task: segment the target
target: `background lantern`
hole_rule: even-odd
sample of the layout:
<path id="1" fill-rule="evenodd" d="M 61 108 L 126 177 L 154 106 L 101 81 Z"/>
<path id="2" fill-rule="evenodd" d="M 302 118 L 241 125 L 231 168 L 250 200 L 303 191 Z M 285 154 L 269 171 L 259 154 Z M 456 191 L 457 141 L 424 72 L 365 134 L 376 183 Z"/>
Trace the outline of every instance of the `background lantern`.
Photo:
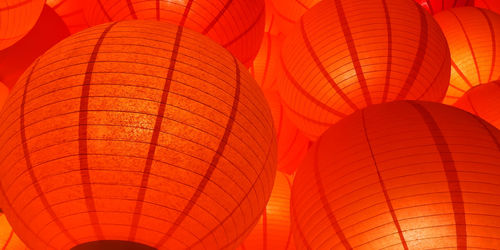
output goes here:
<path id="1" fill-rule="evenodd" d="M 490 10 L 498 14 L 500 14 L 500 2 L 495 0 L 474 0 L 474 6 Z"/>
<path id="2" fill-rule="evenodd" d="M 252 63 L 248 70 L 252 73 L 252 75 L 263 90 L 277 90 L 277 80 L 278 70 L 281 68 L 279 58 L 280 54 L 280 50 L 283 40 L 283 36 L 276 36 L 266 32 L 262 41 L 261 48 Z"/>
<path id="3" fill-rule="evenodd" d="M 431 15 L 427 13 L 415 2 L 403 0 L 372 1 L 356 0 L 324 0 L 306 12 L 294 29 L 285 39 L 281 54 L 283 73 L 279 82 L 279 90 L 290 118 L 301 131 L 314 140 L 332 124 L 361 108 L 374 104 L 403 99 L 414 99 L 436 101 L 441 101 L 448 86 L 450 67 L 449 50 L 444 36 Z"/>
<path id="4" fill-rule="evenodd" d="M 37 21 L 44 6 L 45 0 L 11 0 L 7 1 L 0 1 L 0 51 L 14 44 L 27 34 Z"/>
<path id="5" fill-rule="evenodd" d="M 89 27 L 86 20 L 84 15 L 83 8 L 87 1 L 75 0 L 46 0 L 48 5 L 59 15 L 66 24 L 71 34 L 75 33 Z"/>
<path id="6" fill-rule="evenodd" d="M 159 20 L 166 21 L 177 24 L 184 19 L 183 25 L 210 37 L 234 54 L 240 61 L 246 65 L 250 65 L 259 49 L 263 34 L 265 21 L 265 5 L 264 0 L 241 0 L 223 1 L 201 0 L 175 1 L 137 0 L 127 0 L 107 1 L 91 0 L 86 5 L 84 9 L 87 21 L 92 25 L 113 21 L 136 19 Z"/>
<path id="7" fill-rule="evenodd" d="M 474 1 L 478 1 L 476 0 L 414 0 L 418 3 L 428 11 L 432 14 L 435 14 L 441 11 L 448 9 L 466 6 L 472 6 L 474 5 Z"/>
<path id="8" fill-rule="evenodd" d="M 123 21 L 109 23 L 87 29 L 63 40 L 40 57 L 23 75 L 13 89 L 0 119 L 0 179 L 0 204 L 19 237 L 32 249 L 69 249 L 76 245 L 103 240 L 129 241 L 161 249 L 236 247 L 258 221 L 270 195 L 276 169 L 276 143 L 272 117 L 264 96 L 250 74 L 238 60 L 216 43 L 194 31 L 165 22 L 147 21 Z"/>
<path id="9" fill-rule="evenodd" d="M 242 243 L 238 249 L 241 250 L 254 250 L 265 249 L 282 250 L 295 249 L 294 242 L 293 243 L 290 221 L 290 214 L 289 210 L 290 206 L 290 192 L 293 179 L 291 176 L 280 172 L 277 172 L 271 196 L 262 217 L 247 238 Z"/>
<path id="10" fill-rule="evenodd" d="M 292 229 L 298 249 L 381 249 L 385 248 L 412 249 L 447 248 L 459 249 L 474 248 L 497 248 L 500 244 L 500 212 L 497 208 L 500 202 L 500 131 L 483 120 L 459 109 L 438 103 L 411 101 L 398 101 L 372 106 L 357 112 L 334 125 L 314 144 L 296 174 L 292 189 L 291 204 Z"/>
<path id="11" fill-rule="evenodd" d="M 483 84 L 473 87 L 453 105 L 478 116 L 482 118 L 488 122 L 495 127 L 500 128 L 500 81 L 495 81 L 487 84 Z"/>
<path id="12" fill-rule="evenodd" d="M 500 15 L 484 9 L 471 7 L 464 7 L 444 11 L 434 16 L 436 20 L 440 25 L 448 41 L 451 54 L 452 63 L 450 85 L 443 102 L 447 104 L 452 104 L 465 93 L 468 89 L 479 84 L 486 83 L 496 80 L 500 77 L 500 48 L 500 28 Z"/>
<path id="13" fill-rule="evenodd" d="M 278 31 L 283 33 L 288 34 L 295 24 L 300 18 L 304 13 L 320 1 L 321 0 L 268 0 L 269 12 L 272 12 L 274 14 L 276 26 Z"/>
<path id="14" fill-rule="evenodd" d="M 9 89 L 4 83 L 0 82 L 0 112 L 7 98 L 9 93 Z"/>
<path id="15" fill-rule="evenodd" d="M 13 231 L 5 216 L 0 209 L 0 247 L 4 250 L 21 250 L 26 249 L 25 245 L 24 244 Z"/>

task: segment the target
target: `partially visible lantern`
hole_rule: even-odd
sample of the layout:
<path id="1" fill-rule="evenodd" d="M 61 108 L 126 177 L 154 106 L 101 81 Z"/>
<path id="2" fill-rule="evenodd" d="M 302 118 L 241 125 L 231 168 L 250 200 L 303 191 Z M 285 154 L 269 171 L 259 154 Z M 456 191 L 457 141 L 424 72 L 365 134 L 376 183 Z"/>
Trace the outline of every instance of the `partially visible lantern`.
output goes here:
<path id="1" fill-rule="evenodd" d="M 243 250 L 256 250 L 263 249 L 282 250 L 295 249 L 292 236 L 290 221 L 290 192 L 293 178 L 285 173 L 277 172 L 271 196 L 262 217 L 249 235 L 242 243 L 238 249 Z"/>
<path id="2" fill-rule="evenodd" d="M 26 35 L 35 24 L 41 14 L 45 1 L 46 0 L 2 0 L 0 3 L 0 51 L 14 44 Z"/>
<path id="3" fill-rule="evenodd" d="M 414 101 L 398 101 L 391 103 L 373 105 L 357 112 L 339 122 L 326 131 L 313 146 L 295 175 L 291 197 L 291 215 L 296 248 L 303 249 L 497 249 L 500 245 L 500 178 L 500 131 L 483 120 L 460 109 L 437 103 Z"/>
<path id="4" fill-rule="evenodd" d="M 279 90 L 290 118 L 304 133 L 314 140 L 332 124 L 361 108 L 374 104 L 403 99 L 438 101 L 442 100 L 448 87 L 450 68 L 450 58 L 447 42 L 439 27 L 430 14 L 424 11 L 416 2 L 404 0 L 371 1 L 359 0 L 324 0 L 305 13 L 293 31 L 285 39 L 281 54 L 282 67 L 284 74 L 280 77 Z"/>
<path id="5" fill-rule="evenodd" d="M 76 0 L 47 0 L 47 5 L 53 8 L 55 12 L 59 15 L 66 24 L 71 34 L 75 33 L 89 27 L 85 18 L 83 10 L 85 5 L 88 1 Z"/>
<path id="6" fill-rule="evenodd" d="M 250 65 L 258 51 L 263 36 L 265 21 L 265 0 L 238 0 L 224 1 L 202 0 L 166 1 L 150 0 L 118 0 L 112 1 L 88 0 L 84 9 L 86 18 L 90 25 L 94 25 L 112 21 L 129 20 L 133 19 L 166 21 L 187 27 L 208 36 L 230 51 L 245 65 Z"/>
<path id="7" fill-rule="evenodd" d="M 500 42 L 500 15 L 488 10 L 472 7 L 462 7 L 441 12 L 434 16 L 436 20 L 440 25 L 448 41 L 452 62 L 450 85 L 443 102 L 447 104 L 452 104 L 459 98 L 469 89 L 476 85 L 490 82 L 499 79 L 500 75 Z"/>
<path id="8" fill-rule="evenodd" d="M 283 36 L 275 36 L 268 32 L 266 32 L 262 41 L 261 48 L 252 63 L 248 70 L 252 73 L 252 75 L 263 90 L 277 90 L 277 80 L 278 70 L 280 70 L 280 62 L 279 58 L 280 54 L 280 50 L 283 40 Z"/>
<path id="9" fill-rule="evenodd" d="M 7 99 L 9 93 L 9 89 L 4 83 L 0 82 L 0 110 L 1 110 Z"/>
<path id="10" fill-rule="evenodd" d="M 463 109 L 482 118 L 494 126 L 500 129 L 500 81 L 495 81 L 493 82 L 479 85 L 472 88 L 463 95 L 454 105 L 459 108 Z"/>
<path id="11" fill-rule="evenodd" d="M 292 29 L 294 25 L 300 18 L 304 13 L 320 1 L 321 0 L 268 0 L 270 5 L 269 12 L 274 13 L 275 21 L 278 30 L 284 34 L 288 34 Z"/>
<path id="12" fill-rule="evenodd" d="M 3 250 L 22 250 L 27 248 L 24 244 L 13 231 L 10 225 L 2 211 L 0 209 L 0 248 Z"/>
<path id="13" fill-rule="evenodd" d="M 84 30 L 60 42 L 44 54 L 25 72 L 13 89 L 0 116 L 0 203 L 19 237 L 32 249 L 67 249 L 97 244 L 104 240 L 113 240 L 163 249 L 205 248 L 215 249 L 236 247 L 259 220 L 271 192 L 276 170 L 276 143 L 272 115 L 262 92 L 244 66 L 226 50 L 208 38 L 189 29 L 164 22 L 135 20 L 108 23 Z"/>
<path id="14" fill-rule="evenodd" d="M 500 14 L 500 1 L 496 0 L 474 0 L 474 6 L 490 10 L 497 13 L 498 14 Z"/>
<path id="15" fill-rule="evenodd" d="M 435 14 L 439 12 L 447 9 L 460 7 L 467 6 L 472 6 L 474 5 L 474 1 L 478 1 L 476 0 L 414 0 L 417 2 L 428 11 L 432 14 Z"/>

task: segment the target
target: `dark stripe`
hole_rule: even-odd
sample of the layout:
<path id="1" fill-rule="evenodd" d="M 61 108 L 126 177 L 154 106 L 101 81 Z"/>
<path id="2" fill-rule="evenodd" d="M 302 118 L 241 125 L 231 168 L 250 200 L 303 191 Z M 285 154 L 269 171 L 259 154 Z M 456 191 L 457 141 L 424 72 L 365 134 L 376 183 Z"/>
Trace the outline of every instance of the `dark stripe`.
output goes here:
<path id="1" fill-rule="evenodd" d="M 205 35 L 210 31 L 219 20 L 224 14 L 227 10 L 233 1 L 234 0 L 227 0 L 224 6 L 215 17 L 207 26 L 201 33 Z"/>
<path id="2" fill-rule="evenodd" d="M 416 80 L 424 60 L 427 48 L 428 40 L 428 26 L 426 17 L 424 11 L 420 9 L 420 6 L 415 2 L 414 2 L 417 7 L 417 11 L 420 15 L 420 34 L 419 43 L 416 55 L 415 54 L 415 59 L 409 73 L 407 78 L 397 98 L 398 100 L 405 99 L 411 88 Z"/>
<path id="3" fill-rule="evenodd" d="M 89 97 L 93 71 L 99 50 L 105 37 L 112 27 L 117 24 L 116 22 L 109 25 L 103 32 L 95 45 L 88 63 L 82 88 L 82 92 L 80 101 L 79 124 L 79 152 L 80 172 L 82 184 L 87 210 L 96 235 L 99 240 L 104 238 L 96 212 L 97 212 L 93 195 L 92 187 L 90 179 L 90 172 L 88 164 L 88 147 L 87 143 L 88 137 L 88 131 L 87 127 L 88 121 L 88 115 Z"/>
<path id="4" fill-rule="evenodd" d="M 439 153 L 447 180 L 449 190 L 451 198 L 456 228 L 457 245 L 457 249 L 467 249 L 467 237 L 465 211 L 463 197 L 463 196 L 455 164 L 452 154 L 450 151 L 448 144 L 441 130 L 431 114 L 431 113 L 422 106 L 416 102 L 409 102 L 418 112 L 423 119 L 429 131 L 432 135 L 434 143 Z"/>
<path id="5" fill-rule="evenodd" d="M 296 0 L 297 3 L 306 10 L 309 10 L 309 8 L 303 3 L 299 0 Z"/>
<path id="6" fill-rule="evenodd" d="M 366 80 L 363 71 L 358 54 L 354 41 L 344 9 L 343 10 L 342 0 L 335 0 L 337 12 L 344 36 L 346 43 L 348 47 L 354 68 L 356 72 L 357 78 L 364 96 L 365 100 L 367 106 L 371 105 L 372 103 Z M 301 20 L 301 26 L 303 26 L 302 19 Z M 302 34 L 305 34 L 304 29 Z"/>
<path id="7" fill-rule="evenodd" d="M 263 250 L 267 250 L 267 206 L 264 210 L 262 217 L 263 221 Z"/>
<path id="8" fill-rule="evenodd" d="M 483 82 L 481 80 L 480 72 L 476 57 L 473 47 L 468 35 L 467 34 L 464 26 L 462 22 L 459 17 L 458 17 L 454 11 L 455 10 L 450 10 L 450 12 L 456 19 L 459 24 L 464 35 L 467 41 L 471 54 L 473 58 L 474 64 L 475 65 L 478 79 L 478 83 L 479 83 Z"/>
<path id="9" fill-rule="evenodd" d="M 472 83 L 469 81 L 465 75 L 456 64 L 452 58 L 451 60 L 451 64 L 453 69 L 455 69 L 455 70 L 460 77 L 466 82 L 469 87 L 473 87 Z"/>
<path id="10" fill-rule="evenodd" d="M 20 7 L 27 4 L 32 2 L 32 0 L 24 0 L 26 1 L 19 2 L 15 4 L 2 8 L 0 8 L 0 11 L 4 11 L 9 10 Z"/>
<path id="11" fill-rule="evenodd" d="M 177 30 L 169 65 L 161 99 L 156 118 L 153 132 L 150 144 L 141 182 L 132 219 L 131 228 L 129 235 L 129 241 L 134 241 L 137 233 L 137 228 L 141 215 L 144 201 L 149 180 L 149 178 L 158 142 L 162 124 L 166 108 L 168 98 L 176 63 L 185 22 L 192 6 L 193 0 L 190 0 L 187 4 Z"/>
<path id="12" fill-rule="evenodd" d="M 442 73 L 447 61 L 446 58 L 450 58 L 450 54 L 449 49 L 446 49 L 446 55 L 443 59 L 442 63 L 433 80 L 432 81 L 417 99 L 418 100 L 422 99 L 429 91 L 431 89 L 435 86 L 436 81 L 440 75 L 441 71 Z M 446 92 L 445 93 L 446 95 Z"/>
<path id="13" fill-rule="evenodd" d="M 483 15 L 488 23 L 489 29 L 491 34 L 492 50 L 491 67 L 489 76 L 487 82 L 490 82 L 492 80 L 492 76 L 494 72 L 495 67 L 496 51 L 496 44 L 495 33 L 492 22 L 490 18 L 487 14 L 485 10 L 481 8 L 477 8 Z"/>
<path id="14" fill-rule="evenodd" d="M 474 115 L 471 114 L 472 117 L 478 121 L 481 125 L 487 132 L 490 136 L 497 147 L 497 148 L 500 152 L 500 143 L 499 138 L 496 137 L 493 132 L 491 128 L 493 128 L 494 131 L 496 129 L 490 124 L 478 116 Z"/>
<path id="15" fill-rule="evenodd" d="M 458 3 L 458 0 L 454 0 L 454 2 L 452 6 L 452 7 L 456 7 Z M 443 11 L 445 8 L 445 6 L 443 5 Z M 443 1 L 444 4 L 444 0 Z"/>
<path id="16" fill-rule="evenodd" d="M 297 218 L 297 215 L 295 209 L 293 196 L 292 194 L 291 202 L 290 211 L 292 219 L 296 222 L 295 223 L 291 223 L 293 227 L 294 224 L 295 226 L 295 227 L 306 249 L 311 250 L 312 250 L 312 248 L 309 243 L 308 243 L 303 231 L 300 226 L 300 224 Z M 293 194 L 293 190 L 291 193 Z"/>
<path id="17" fill-rule="evenodd" d="M 434 14 L 434 10 L 432 6 L 432 0 L 430 3 L 428 0 L 426 1 L 429 7 L 430 13 L 433 14 Z M 444 0 L 443 1 L 444 3 Z"/>
<path id="18" fill-rule="evenodd" d="M 477 111 L 474 106 L 473 101 L 472 103 L 471 97 L 472 93 L 465 95 L 469 104 L 471 105 L 469 106 L 473 109 L 472 110 L 476 116 L 480 116 L 479 115 Z"/>
<path id="19" fill-rule="evenodd" d="M 156 0 L 156 20 L 159 21 L 160 21 L 160 0 Z"/>
<path id="20" fill-rule="evenodd" d="M 214 155 L 207 170 L 206 171 L 202 180 L 199 184 L 194 193 L 189 200 L 189 201 L 180 214 L 176 219 L 173 224 L 166 233 L 155 246 L 160 249 L 164 244 L 176 231 L 190 212 L 203 192 L 219 162 L 219 161 L 223 154 L 228 141 L 231 134 L 235 119 L 238 109 L 240 98 L 241 80 L 239 64 L 237 59 L 233 57 L 234 61 L 236 74 L 235 79 L 235 92 L 231 111 L 222 138 Z"/>
<path id="21" fill-rule="evenodd" d="M 386 187 L 383 179 L 380 172 L 373 150 L 368 134 L 367 128 L 366 127 L 366 123 L 365 112 L 363 109 L 361 112 L 363 127 L 364 132 L 367 143 L 370 150 L 371 157 L 375 166 L 379 181 L 381 187 L 388 207 L 392 218 L 395 225 L 398 231 L 399 236 L 404 249 L 408 250 L 408 246 L 405 239 L 403 234 L 396 214 L 395 213 L 394 208 L 391 201 Z"/>
<path id="22" fill-rule="evenodd" d="M 11 227 L 9 235 L 7 239 L 4 243 L 4 245 L 2 249 L 5 250 L 6 250 L 9 245 L 10 242 L 14 233 L 13 229 Z"/>
<path id="23" fill-rule="evenodd" d="M 127 5 L 131 15 L 133 18 L 134 19 L 138 19 L 136 13 L 135 8 L 134 10 L 133 3 L 130 1 L 132 0 L 125 0 L 127 1 Z"/>
<path id="24" fill-rule="evenodd" d="M 235 37 L 231 40 L 222 46 L 226 48 L 231 45 L 240 39 L 254 28 L 261 19 L 265 17 L 263 15 L 265 12 L 265 7 L 263 7 L 263 8 L 260 12 L 255 21 L 245 30 L 242 33 Z M 246 63 L 245 61 L 244 63 Z"/>
<path id="25" fill-rule="evenodd" d="M 392 29 L 389 12 L 386 0 L 382 0 L 383 5 L 384 9 L 387 27 L 388 50 L 387 59 L 386 77 L 382 100 L 381 102 L 383 103 L 387 101 L 387 98 L 389 90 L 391 78 L 392 62 L 392 47 L 393 43 L 392 38 Z"/>
<path id="26" fill-rule="evenodd" d="M 112 19 L 109 15 L 107 11 L 101 1 L 102 0 L 97 0 L 97 2 L 100 8 L 105 16 L 108 20 L 109 21 L 113 21 Z"/>
<path id="27" fill-rule="evenodd" d="M 319 194 L 325 213 L 329 220 L 331 225 L 335 231 L 337 236 L 340 240 L 346 249 L 353 249 L 347 239 L 336 218 L 327 198 L 324 186 L 322 182 L 321 175 L 319 171 L 319 165 L 318 161 L 319 153 L 319 148 L 321 144 L 321 137 L 317 143 L 314 149 L 314 162 L 313 169 L 318 190 Z"/>

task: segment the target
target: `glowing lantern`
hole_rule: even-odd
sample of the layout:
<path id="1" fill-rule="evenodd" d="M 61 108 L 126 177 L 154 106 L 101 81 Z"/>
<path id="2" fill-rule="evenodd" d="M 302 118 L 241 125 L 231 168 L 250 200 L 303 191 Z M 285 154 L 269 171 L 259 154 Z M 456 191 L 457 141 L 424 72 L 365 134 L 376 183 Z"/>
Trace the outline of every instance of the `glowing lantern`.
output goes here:
<path id="1" fill-rule="evenodd" d="M 5 216 L 2 212 L 2 210 L 0 210 L 0 247 L 4 250 L 19 250 L 26 249 L 25 245 L 24 244 L 13 231 Z"/>
<path id="2" fill-rule="evenodd" d="M 233 53 L 240 61 L 246 65 L 250 65 L 259 49 L 263 34 L 265 21 L 265 5 L 264 0 L 238 0 L 224 1 L 202 0 L 165 1 L 149 0 L 124 0 L 110 1 L 92 0 L 86 3 L 85 12 L 86 18 L 90 25 L 94 25 L 111 21 L 115 21 L 135 19 L 157 20 L 166 21 L 180 25 L 182 20 L 182 25 L 208 36 Z"/>
<path id="3" fill-rule="evenodd" d="M 27 34 L 37 21 L 42 11 L 45 1 L 46 0 L 13 0 L 5 1 L 0 1 L 0 51 L 14 44 Z"/>
<path id="4" fill-rule="evenodd" d="M 283 39 L 279 37 L 266 32 L 260 49 L 250 68 L 249 69 L 253 76 L 256 80 L 263 90 L 277 90 L 277 75 L 280 68 L 280 63 L 279 58 L 281 45 Z"/>
<path id="5" fill-rule="evenodd" d="M 500 128 L 500 81 L 496 81 L 487 84 L 483 84 L 476 86 L 472 88 L 453 105 L 457 107 L 463 109 L 484 119 L 495 127 Z"/>
<path id="6" fill-rule="evenodd" d="M 101 240 L 125 242 L 163 249 L 205 248 L 212 249 L 236 247 L 258 221 L 270 195 L 276 169 L 276 144 L 272 117 L 264 96 L 250 74 L 238 60 L 216 43 L 194 31 L 164 22 L 150 21 L 124 21 L 104 24 L 84 30 L 58 43 L 37 60 L 21 77 L 9 96 L 9 105 L 2 110 L 0 132 L 0 202 L 15 231 L 31 249 L 68 249 L 89 244 L 101 244 Z"/>
<path id="7" fill-rule="evenodd" d="M 403 99 L 441 101 L 447 89 L 450 71 L 450 58 L 447 43 L 439 27 L 430 14 L 425 12 L 417 3 L 404 0 L 368 1 L 360 0 L 324 0 L 306 12 L 294 30 L 285 39 L 281 55 L 283 73 L 279 81 L 279 90 L 290 118 L 301 131 L 314 140 L 332 124 L 361 108 L 374 104 Z"/>
<path id="8" fill-rule="evenodd" d="M 238 248 L 241 250 L 246 250 L 271 249 L 276 250 L 295 249 L 290 228 L 290 214 L 289 210 L 290 206 L 290 193 L 292 178 L 288 175 L 278 172 L 276 176 L 272 193 L 263 215 L 254 229 Z"/>
<path id="9" fill-rule="evenodd" d="M 417 2 L 428 11 L 432 14 L 435 14 L 441 11 L 448 9 L 466 6 L 472 6 L 474 5 L 474 1 L 478 1 L 476 0 L 414 0 Z"/>
<path id="10" fill-rule="evenodd" d="M 278 30 L 284 34 L 288 34 L 293 27 L 293 26 L 300 18 L 304 13 L 320 1 L 321 0 L 269 0 L 269 12 L 274 13 L 275 21 Z"/>
<path id="11" fill-rule="evenodd" d="M 500 1 L 496 0 L 474 0 L 474 6 L 490 10 L 497 13 L 498 15 L 500 12 Z"/>
<path id="12" fill-rule="evenodd" d="M 483 120 L 460 109 L 437 103 L 414 101 L 399 101 L 372 106 L 357 112 L 334 125 L 314 144 L 296 174 L 292 188 L 291 201 L 292 230 L 298 249 L 419 249 L 444 248 L 463 249 L 472 248 L 496 249 L 500 244 L 500 208 L 500 177 L 500 131 Z"/>
<path id="13" fill-rule="evenodd" d="M 49 6 L 45 5 L 44 9 L 37 23 L 30 32 L 15 44 L 0 52 L 0 80 L 2 81 L 11 89 L 23 72 L 40 56 L 51 47 L 63 39 L 70 35 L 67 27 L 61 19 Z"/>
<path id="14" fill-rule="evenodd" d="M 83 10 L 84 4 L 86 4 L 86 1 L 78 0 L 47 0 L 47 4 L 54 9 L 54 11 L 63 19 L 72 35 L 75 33 L 89 27 L 86 20 L 85 21 L 85 16 Z"/>
<path id="15" fill-rule="evenodd" d="M 7 98 L 9 93 L 9 89 L 4 83 L 0 82 L 0 110 L 1 110 Z"/>
<path id="16" fill-rule="evenodd" d="M 500 29 L 500 15 L 484 9 L 471 7 L 462 7 L 441 12 L 434 16 L 436 20 L 440 25 L 448 41 L 451 54 L 452 64 L 450 86 L 443 102 L 447 104 L 452 104 L 465 93 L 468 89 L 479 84 L 486 83 L 496 80 L 500 77 L 500 48 Z"/>

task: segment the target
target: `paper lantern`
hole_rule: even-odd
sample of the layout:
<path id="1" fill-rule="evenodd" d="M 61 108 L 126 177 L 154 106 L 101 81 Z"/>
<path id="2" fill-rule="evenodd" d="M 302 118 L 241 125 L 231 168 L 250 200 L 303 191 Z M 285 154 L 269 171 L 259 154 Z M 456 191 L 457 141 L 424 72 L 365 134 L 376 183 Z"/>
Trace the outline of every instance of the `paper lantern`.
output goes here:
<path id="1" fill-rule="evenodd" d="M 9 93 L 9 89 L 4 83 L 0 82 L 0 110 L 1 110 L 7 98 Z"/>
<path id="2" fill-rule="evenodd" d="M 500 15 L 484 9 L 471 7 L 462 7 L 441 12 L 434 16 L 436 20 L 440 25 L 448 41 L 451 54 L 452 63 L 450 82 L 450 86 L 443 102 L 447 104 L 452 104 L 465 93 L 468 89 L 479 84 L 486 83 L 499 79 L 500 75 L 500 48 L 500 28 Z"/>
<path id="3" fill-rule="evenodd" d="M 474 1 L 478 1 L 476 0 L 414 0 L 417 2 L 428 11 L 432 14 L 435 14 L 441 11 L 448 9 L 466 6 L 472 6 L 474 5 Z"/>
<path id="4" fill-rule="evenodd" d="M 295 249 L 294 243 L 292 237 L 292 233 L 290 230 L 290 214 L 289 210 L 291 185 L 293 180 L 289 175 L 279 172 L 277 172 L 272 193 L 265 210 L 257 225 L 241 245 L 238 249 L 241 250 L 247 250 L 270 249 L 274 250 Z"/>
<path id="5" fill-rule="evenodd" d="M 42 13 L 36 24 L 30 32 L 15 44 L 0 52 L 0 80 L 4 82 L 11 89 L 13 86 L 24 71 L 40 56 L 51 47 L 63 39 L 70 35 L 67 27 L 58 15 L 49 6 L 45 5 Z"/>
<path id="6" fill-rule="evenodd" d="M 269 0 L 270 12 L 274 13 L 275 20 L 277 28 L 281 33 L 288 34 L 292 30 L 294 25 L 300 18 L 304 13 L 320 1 L 321 0 Z"/>
<path id="7" fill-rule="evenodd" d="M 165 249 L 206 248 L 215 249 L 236 247 L 257 222 L 263 211 L 270 195 L 276 169 L 276 144 L 272 117 L 264 96 L 250 74 L 239 61 L 218 44 L 194 31 L 165 22 L 149 21 L 123 21 L 105 24 L 84 30 L 58 43 L 37 60 L 22 76 L 9 95 L 9 104 L 0 117 L 0 173 L 0 203 L 18 236 L 32 249 L 67 249 L 80 246 L 102 244 L 101 240 Z"/>
<path id="8" fill-rule="evenodd" d="M 13 231 L 5 216 L 2 212 L 2 210 L 0 210 L 0 247 L 4 250 L 19 250 L 26 249 L 25 245 L 24 244 Z"/>
<path id="9" fill-rule="evenodd" d="M 14 44 L 27 34 L 37 21 L 42 11 L 45 0 L 11 0 L 7 1 L 0 1 L 0 51 Z"/>
<path id="10" fill-rule="evenodd" d="M 490 10 L 497 13 L 498 14 L 500 14 L 500 2 L 496 0 L 474 0 L 474 6 Z"/>
<path id="11" fill-rule="evenodd" d="M 280 58 L 279 60 L 281 44 L 282 46 L 283 37 L 276 36 L 266 32 L 262 41 L 261 47 L 252 64 L 249 69 L 252 75 L 263 90 L 277 90 L 277 79 L 278 71 L 280 68 Z"/>
<path id="12" fill-rule="evenodd" d="M 453 105 L 457 107 L 467 111 L 478 116 L 482 118 L 488 122 L 495 127 L 500 128 L 500 81 L 494 81 L 494 82 L 479 85 L 472 88 Z"/>
<path id="13" fill-rule="evenodd" d="M 85 19 L 85 14 L 84 16 L 83 8 L 87 1 L 75 0 L 47 0 L 47 5 L 53 8 L 56 13 L 61 17 L 66 24 L 71 34 L 73 34 L 89 27 L 90 27 Z"/>
<path id="14" fill-rule="evenodd" d="M 180 24 L 182 19 L 182 25 L 208 36 L 226 48 L 237 57 L 240 61 L 246 65 L 250 65 L 259 49 L 263 34 L 265 21 L 265 5 L 264 0 L 238 0 L 224 1 L 202 0 L 168 1 L 146 0 L 118 0 L 110 1 L 92 0 L 86 3 L 85 13 L 87 21 L 92 25 L 113 21 L 136 19 L 159 20 Z"/>
<path id="15" fill-rule="evenodd" d="M 305 13 L 291 34 L 285 38 L 281 56 L 283 73 L 279 82 L 279 90 L 290 118 L 301 131 L 314 140 L 332 124 L 361 108 L 374 104 L 403 99 L 411 99 L 435 101 L 441 101 L 447 89 L 450 71 L 450 59 L 448 47 L 444 35 L 430 14 L 425 12 L 416 2 L 403 0 L 370 1 L 358 0 L 324 0 Z"/>
<path id="16" fill-rule="evenodd" d="M 496 249 L 500 244 L 500 212 L 498 208 L 500 201 L 500 131 L 483 120 L 460 109 L 437 103 L 414 101 L 398 101 L 391 103 L 374 105 L 355 113 L 336 124 L 326 131 L 312 147 L 296 174 L 292 188 L 291 203 L 292 230 L 298 249 L 425 249 L 437 248 L 464 249 Z"/>

